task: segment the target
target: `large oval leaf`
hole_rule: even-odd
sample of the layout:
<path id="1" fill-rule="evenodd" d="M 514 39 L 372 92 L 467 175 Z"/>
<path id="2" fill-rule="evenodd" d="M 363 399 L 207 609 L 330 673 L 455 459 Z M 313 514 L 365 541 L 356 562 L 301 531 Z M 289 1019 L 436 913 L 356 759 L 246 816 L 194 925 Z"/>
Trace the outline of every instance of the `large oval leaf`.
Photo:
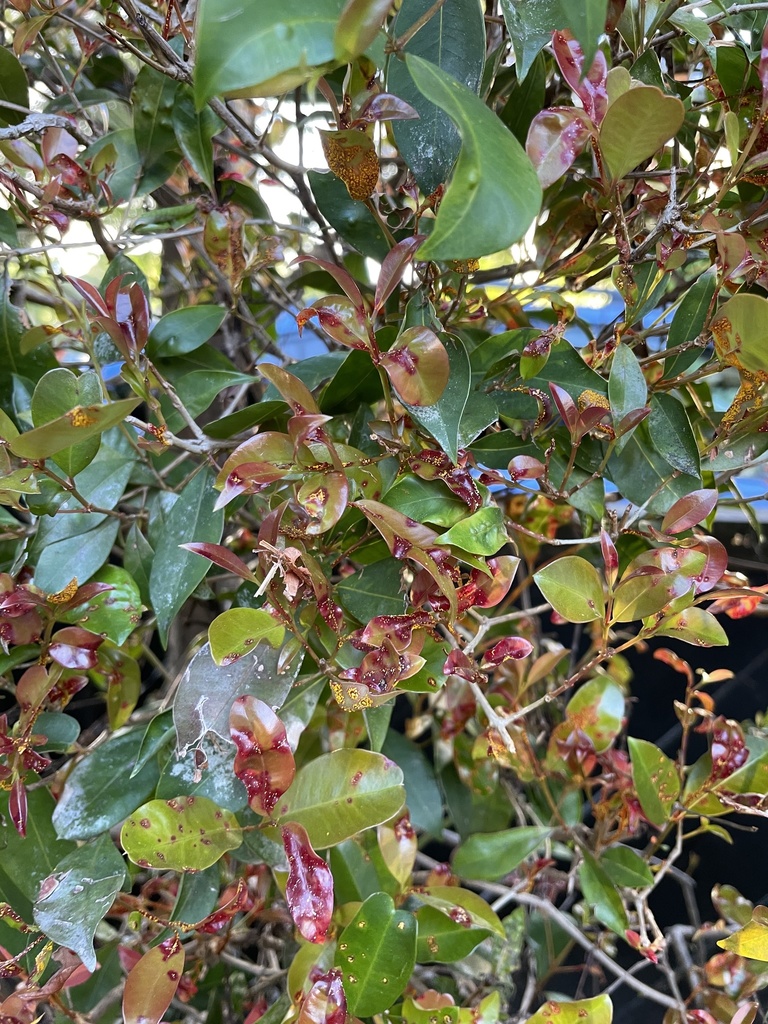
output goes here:
<path id="1" fill-rule="evenodd" d="M 631 88 L 611 104 L 602 122 L 599 135 L 600 147 L 608 172 L 614 181 L 620 180 L 627 173 L 652 156 L 670 139 L 677 133 L 683 122 L 685 112 L 682 102 L 676 97 L 665 95 L 658 87 L 642 85 Z"/>
<path id="2" fill-rule="evenodd" d="M 548 564 L 534 574 L 534 580 L 545 598 L 557 613 L 570 622 L 588 622 L 602 617 L 604 609 L 603 585 L 596 568 L 580 556 L 564 556 Z"/>
<path id="3" fill-rule="evenodd" d="M 449 379 L 449 360 L 445 347 L 435 333 L 427 327 L 413 327 L 405 330 L 393 347 L 381 357 L 381 362 L 403 402 L 416 406 L 434 406 L 443 393 Z"/>
<path id="4" fill-rule="evenodd" d="M 502 250 L 522 237 L 539 211 L 542 195 L 537 176 L 525 152 L 511 133 L 474 93 L 435 66 L 414 55 L 406 58 L 408 69 L 422 94 L 446 112 L 457 126 L 462 138 L 462 148 L 449 186 L 440 207 L 433 230 L 418 252 L 418 258 L 426 260 L 448 260 L 473 258 Z"/>
<path id="5" fill-rule="evenodd" d="M 405 988 L 415 964 L 417 927 L 413 914 L 403 910 L 396 910 L 392 898 L 382 891 L 368 897 L 340 936 L 337 947 L 336 964 L 342 971 L 349 1012 L 362 1017 L 369 1017 L 388 1009 Z"/>
<path id="6" fill-rule="evenodd" d="M 537 849 L 551 834 L 551 828 L 535 826 L 525 826 L 492 833 L 475 833 L 459 846 L 455 853 L 452 865 L 455 872 L 465 878 L 495 881 L 514 870 L 526 857 Z"/>
<path id="7" fill-rule="evenodd" d="M 130 859 L 141 866 L 160 870 L 195 871 L 201 870 L 216 862 L 228 851 L 236 848 L 242 843 L 242 836 L 237 820 L 232 813 L 220 808 L 207 798 L 189 796 L 167 800 L 153 800 L 143 805 L 125 822 L 121 831 L 121 843 Z"/>
<path id="8" fill-rule="evenodd" d="M 334 846 L 356 834 L 390 819 L 402 808 L 405 798 L 402 770 L 382 754 L 364 750 L 344 748 L 317 758 L 301 769 L 277 807 L 277 817 L 284 822 L 298 822 L 306 828 L 311 843 L 316 849 Z"/>

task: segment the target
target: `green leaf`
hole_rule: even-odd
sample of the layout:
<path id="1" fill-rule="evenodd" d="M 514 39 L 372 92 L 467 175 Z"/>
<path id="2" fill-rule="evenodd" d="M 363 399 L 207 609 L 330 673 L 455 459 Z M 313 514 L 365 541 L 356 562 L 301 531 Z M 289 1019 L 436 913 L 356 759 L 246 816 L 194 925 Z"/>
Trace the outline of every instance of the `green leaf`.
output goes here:
<path id="1" fill-rule="evenodd" d="M 343 181 L 332 174 L 315 171 L 308 171 L 308 179 L 319 210 L 344 241 L 364 255 L 381 262 L 390 250 L 390 245 L 377 221 L 366 205 L 362 202 L 352 199 Z"/>
<path id="2" fill-rule="evenodd" d="M 23 355 L 20 347 L 23 331 L 18 308 L 9 301 L 9 283 L 6 281 L 0 294 L 0 365 L 3 369 L 0 379 L 0 408 L 10 410 L 12 406 L 13 374 L 36 381 L 48 370 L 57 365 L 52 353 L 48 347 L 38 347 Z M 0 83 L 2 82 L 2 66 L 5 58 L 0 57 Z M 0 54 L 12 55 L 0 46 Z M 4 108 L 0 105 L 0 121 L 2 121 Z M 0 84 L 0 100 L 2 98 L 2 84 Z"/>
<path id="3" fill-rule="evenodd" d="M 232 813 L 221 809 L 205 797 L 187 796 L 168 800 L 152 800 L 140 806 L 124 823 L 121 832 L 121 844 L 129 858 L 140 866 L 162 870 L 200 871 L 215 863 L 227 852 L 236 848 L 242 843 L 242 834 L 236 818 Z"/>
<path id="4" fill-rule="evenodd" d="M 202 0 L 198 9 L 196 30 L 197 50 L 194 75 L 195 100 L 198 108 L 218 93 L 262 96 L 284 93 L 309 80 L 317 66 L 336 64 L 334 39 L 337 23 L 344 0 L 314 0 L 310 5 L 304 0 L 284 0 L 278 5 L 266 4 L 244 5 L 237 0 Z"/>
<path id="5" fill-rule="evenodd" d="M 394 122 L 393 129 L 398 148 L 426 196 L 446 181 L 460 151 L 460 138 L 449 115 L 434 98 L 423 94 L 409 74 L 402 57 L 392 55 L 387 68 L 387 89 L 415 108 L 419 115 L 419 120 Z M 472 0 L 450 0 L 407 42 L 404 52 L 430 62 L 475 94 L 479 91 L 485 56 L 485 31 L 481 8 Z M 433 6 L 433 0 L 403 0 L 393 29 L 394 37 L 400 37 Z"/>
<path id="6" fill-rule="evenodd" d="M 452 336 L 445 336 L 444 343 L 448 355 L 450 370 L 449 380 L 440 398 L 435 404 L 428 406 L 405 405 L 409 414 L 416 423 L 431 434 L 453 462 L 457 461 L 458 455 L 460 423 L 471 392 L 471 369 L 467 353 L 462 341 Z"/>
<path id="7" fill-rule="evenodd" d="M 618 181 L 641 163 L 651 157 L 670 139 L 677 133 L 682 125 L 685 111 L 682 102 L 676 97 L 667 95 L 654 86 L 639 85 L 631 88 L 610 105 L 600 127 L 599 143 L 606 167 L 613 181 Z"/>
<path id="8" fill-rule="evenodd" d="M 138 729 L 112 738 L 82 759 L 68 776 L 61 796 L 53 813 L 53 826 L 61 839 L 89 839 L 109 830 L 121 821 L 153 793 L 159 777 L 157 764 L 150 760 L 137 775 L 130 777 L 130 768 L 138 753 L 142 740 L 142 730 Z"/>
<path id="9" fill-rule="evenodd" d="M 537 176 L 524 150 L 493 112 L 467 88 L 433 65 L 416 56 L 408 56 L 407 66 L 419 90 L 430 100 L 445 110 L 457 126 L 462 139 L 462 148 L 450 183 L 440 206 L 433 230 L 418 251 L 417 258 L 425 260 L 445 260 L 473 258 L 503 250 L 522 237 L 539 211 L 542 195 Z"/>
<path id="10" fill-rule="evenodd" d="M 631 761 L 633 782 L 643 811 L 650 822 L 658 827 L 663 827 L 667 822 L 680 792 L 680 779 L 675 764 L 655 745 L 645 740 L 629 737 L 628 744 Z"/>
<path id="11" fill-rule="evenodd" d="M 648 427 L 651 439 L 656 450 L 673 468 L 691 476 L 698 476 L 700 472 L 700 462 L 698 446 L 685 408 L 679 400 L 670 394 L 658 393 L 652 396 L 650 405 L 651 411 L 648 421 Z"/>
<path id="12" fill-rule="evenodd" d="M 446 527 L 451 527 L 460 522 L 467 515 L 467 504 L 451 493 L 441 481 L 426 481 L 412 475 L 407 475 L 385 494 L 384 503 L 416 521 Z"/>
<path id="13" fill-rule="evenodd" d="M 450 545 L 469 553 L 488 556 L 496 554 L 503 545 L 508 542 L 501 509 L 497 505 L 480 509 L 437 537 L 436 542 L 441 545 Z"/>
<path id="14" fill-rule="evenodd" d="M 459 921 L 455 921 L 445 913 L 431 906 L 424 905 L 415 913 L 418 929 L 416 959 L 418 963 L 426 963 L 435 962 L 446 963 L 458 961 L 469 955 L 478 944 L 490 934 L 490 929 L 484 929 L 469 927 Z"/>
<path id="15" fill-rule="evenodd" d="M 485 928 L 504 938 L 504 929 L 502 923 L 486 901 L 477 893 L 455 886 L 428 886 L 413 892 L 414 897 L 423 903 L 446 913 L 454 920 L 462 921 L 467 927 Z"/>
<path id="16" fill-rule="evenodd" d="M 613 883 L 617 885 L 634 888 L 643 888 L 653 884 L 653 876 L 646 862 L 636 850 L 626 846 L 616 846 L 604 851 L 600 860 L 601 865 Z"/>
<path id="17" fill-rule="evenodd" d="M 675 501 L 701 486 L 700 477 L 686 474 L 675 475 L 675 471 L 663 457 L 655 451 L 648 430 L 647 422 L 643 422 L 633 432 L 620 454 L 614 453 L 609 461 L 607 475 L 616 485 L 623 497 L 638 507 L 648 502 L 647 509 L 654 514 L 663 515 Z"/>
<path id="18" fill-rule="evenodd" d="M 16 887 L 31 903 L 37 898 L 39 887 L 43 879 L 53 872 L 57 863 L 74 850 L 74 844 L 57 837 L 51 815 L 55 805 L 50 790 L 43 788 L 29 790 L 27 796 L 28 803 L 27 834 L 23 839 L 13 826 L 9 813 L 8 791 L 0 791 L 0 844 L 2 851 L 0 862 L 0 889 L 4 888 L 2 882 L 4 873 Z"/>
<path id="19" fill-rule="evenodd" d="M 279 666 L 279 652 L 266 645 L 261 645 L 252 658 L 239 660 L 228 666 L 217 666 L 211 655 L 210 646 L 206 643 L 195 655 L 184 671 L 176 692 L 173 711 L 180 756 L 211 732 L 223 740 L 230 742 L 229 716 L 232 705 L 238 696 L 254 695 L 276 709 L 280 708 L 291 690 L 301 666 L 301 659 L 294 659 L 289 668 Z"/>
<path id="20" fill-rule="evenodd" d="M 699 607 L 690 607 L 682 611 L 663 617 L 654 635 L 673 637 L 700 647 L 725 646 L 729 645 L 729 639 L 723 627 L 715 616 L 711 612 Z"/>
<path id="21" fill-rule="evenodd" d="M 217 865 L 213 865 L 203 871 L 183 874 L 179 880 L 176 902 L 171 913 L 171 920 L 189 924 L 196 924 L 208 916 L 216 906 L 220 890 L 220 870 Z"/>
<path id="22" fill-rule="evenodd" d="M 75 717 L 56 711 L 58 712 L 42 712 L 35 721 L 35 733 L 44 736 L 45 740 L 39 746 L 40 751 L 67 752 L 77 740 L 80 733 L 80 724 Z"/>
<path id="23" fill-rule="evenodd" d="M 493 833 L 476 833 L 460 844 L 455 852 L 452 863 L 453 870 L 463 878 L 495 881 L 514 870 L 523 860 L 537 849 L 552 833 L 552 829 L 538 826 L 524 826 Z"/>
<path id="24" fill-rule="evenodd" d="M 123 559 L 124 568 L 131 575 L 139 590 L 141 599 L 148 607 L 150 603 L 149 584 L 151 568 L 154 557 L 154 551 L 142 532 L 137 522 L 133 522 L 126 537 Z"/>
<path id="25" fill-rule="evenodd" d="M 501 9 L 514 49 L 517 72 L 520 81 L 526 79 L 535 59 L 543 47 L 548 44 L 554 31 L 569 29 L 581 45 L 585 59 L 585 70 L 591 66 L 599 39 L 605 30 L 606 6 L 603 0 L 581 0 L 577 3 L 567 0 L 501 0 Z"/>
<path id="26" fill-rule="evenodd" d="M 286 630 L 267 610 L 246 608 L 231 608 L 218 616 L 211 624 L 208 631 L 211 655 L 217 665 L 228 665 L 247 654 L 258 655 L 258 645 L 267 644 L 275 649 L 281 646 Z"/>
<path id="27" fill-rule="evenodd" d="M 173 121 L 174 109 L 179 88 L 179 82 L 144 64 L 136 77 L 132 94 L 134 138 L 143 169 L 140 184 L 141 192 L 150 192 L 166 182 L 172 175 L 182 156 L 177 147 Z"/>
<path id="28" fill-rule="evenodd" d="M 713 266 L 699 275 L 683 297 L 670 325 L 670 329 L 667 338 L 667 348 L 670 349 L 698 338 L 704 329 L 710 306 L 716 290 L 717 267 Z M 694 348 L 687 352 L 681 353 L 664 361 L 664 378 L 672 378 L 688 369 L 702 354 L 701 348 Z"/>
<path id="29" fill-rule="evenodd" d="M 388 558 L 371 565 L 356 573 L 341 580 L 335 589 L 336 595 L 347 611 L 360 622 L 366 624 L 372 618 L 381 614 L 399 615 L 403 613 L 405 608 L 405 595 L 401 592 L 402 564 L 393 558 Z"/>
<path id="30" fill-rule="evenodd" d="M 368 897 L 339 937 L 336 956 L 336 966 L 341 968 L 349 1012 L 356 1016 L 369 1017 L 388 1009 L 404 990 L 415 964 L 417 931 L 414 915 L 404 910 L 396 910 L 392 898 L 385 893 L 378 892 Z"/>
<path id="31" fill-rule="evenodd" d="M 545 108 L 547 69 L 543 56 L 538 55 L 532 64 L 530 73 L 516 80 L 500 114 L 501 119 L 521 144 L 525 146 L 529 129 L 534 117 Z M 516 64 L 516 72 L 522 76 L 522 68 Z"/>
<path id="32" fill-rule="evenodd" d="M 399 766 L 404 775 L 406 800 L 413 826 L 435 836 L 440 834 L 443 821 L 443 798 L 432 765 L 418 745 L 395 730 L 390 730 L 381 751 Z"/>
<path id="33" fill-rule="evenodd" d="M 77 376 L 70 370 L 60 367 L 44 374 L 37 383 L 32 398 L 32 418 L 36 428 L 62 416 L 75 407 L 86 405 L 99 405 L 103 397 L 98 375 L 91 370 Z M 100 444 L 100 436 L 96 436 L 57 453 L 52 460 L 68 477 L 74 477 L 90 463 L 98 451 Z"/>
<path id="34" fill-rule="evenodd" d="M 564 724 L 557 729 L 569 730 L 575 728 L 584 733 L 590 740 L 598 753 L 605 751 L 612 743 L 621 731 L 625 713 L 625 699 L 623 691 L 615 681 L 607 676 L 597 676 L 583 684 L 569 701 L 566 707 Z"/>
<path id="35" fill-rule="evenodd" d="M 579 869 L 580 886 L 585 899 L 596 919 L 623 938 L 628 926 L 627 915 L 617 890 L 607 874 L 593 856 L 588 851 L 583 851 L 583 859 Z"/>
<path id="36" fill-rule="evenodd" d="M 29 101 L 27 79 L 23 66 L 8 48 L 0 46 L 0 125 L 11 125 L 20 123 L 26 117 L 22 111 L 12 109 L 6 106 L 5 102 L 25 108 L 29 108 Z"/>
<path id="37" fill-rule="evenodd" d="M 248 795 L 244 785 L 234 774 L 233 766 L 235 751 L 232 744 L 202 743 L 200 747 L 207 763 L 203 769 L 199 769 L 194 756 L 178 757 L 174 752 L 170 755 L 162 771 L 155 793 L 156 798 L 168 800 L 175 797 L 200 796 L 207 798 L 221 808 L 234 812 L 242 811 L 248 804 Z"/>
<path id="38" fill-rule="evenodd" d="M 125 865 L 112 840 L 108 835 L 103 835 L 94 842 L 80 847 L 58 862 L 54 871 L 44 882 L 34 908 L 34 921 L 49 938 L 78 954 L 87 970 L 96 971 L 97 962 L 93 941 L 96 929 L 109 910 L 125 879 Z"/>
<path id="39" fill-rule="evenodd" d="M 647 385 L 636 356 L 627 344 L 620 344 L 614 353 L 608 385 L 608 393 L 614 425 L 618 425 L 627 414 L 644 407 L 647 400 Z M 615 450 L 620 452 L 629 439 L 629 432 L 617 440 Z"/>
<path id="40" fill-rule="evenodd" d="M 74 578 L 81 584 L 89 580 L 108 558 L 116 540 L 120 523 L 118 518 L 110 518 L 77 537 L 67 537 L 43 547 L 35 568 L 34 584 L 47 593 L 58 593 Z M 61 516 L 60 520 L 73 520 L 80 516 Z M 42 546 L 39 529 L 35 549 Z"/>
<path id="41" fill-rule="evenodd" d="M 613 1005 L 609 995 L 605 994 L 588 999 L 564 1002 L 549 1000 L 531 1017 L 524 1024 L 612 1024 L 613 1018 Z"/>
<path id="42" fill-rule="evenodd" d="M 602 617 L 604 612 L 603 584 L 599 574 L 594 566 L 579 556 L 565 556 L 556 559 L 534 574 L 534 580 L 545 598 L 561 616 L 571 622 L 589 622 Z"/>
<path id="43" fill-rule="evenodd" d="M 118 400 L 107 404 L 95 404 L 73 407 L 65 414 L 21 434 L 9 444 L 10 450 L 19 457 L 36 460 L 46 459 L 64 450 L 101 434 L 124 420 L 139 403 L 138 397 Z"/>
<path id="44" fill-rule="evenodd" d="M 223 127 L 223 121 L 208 107 L 204 107 L 198 112 L 195 107 L 195 102 L 191 87 L 182 87 L 175 98 L 172 113 L 172 124 L 179 147 L 198 177 L 213 191 L 214 187 L 212 137 Z"/>
<path id="45" fill-rule="evenodd" d="M 393 817 L 403 806 L 405 795 L 402 770 L 384 755 L 360 749 L 344 748 L 317 758 L 299 770 L 292 784 L 283 796 L 276 809 L 278 819 L 304 825 L 313 848 L 320 849 L 333 846 L 365 829 L 373 827 Z"/>
<path id="46" fill-rule="evenodd" d="M 227 315 L 226 309 L 213 305 L 198 305 L 181 308 L 166 314 L 160 318 L 151 330 L 147 345 L 147 353 L 152 359 L 173 357 L 193 351 L 211 339 L 220 327 Z"/>
<path id="47" fill-rule="evenodd" d="M 62 621 L 83 626 L 95 633 L 106 636 L 118 646 L 122 645 L 140 622 L 142 608 L 141 599 L 137 585 L 129 573 L 124 569 L 117 566 L 108 565 L 95 575 L 94 581 L 110 585 L 112 590 L 100 593 L 84 604 L 67 612 L 60 617 Z"/>
<path id="48" fill-rule="evenodd" d="M 224 513 L 214 509 L 217 494 L 213 486 L 213 476 L 209 470 L 203 470 L 194 476 L 180 493 L 164 524 L 156 549 L 150 577 L 150 594 L 161 641 L 166 646 L 170 624 L 189 596 L 208 571 L 209 563 L 192 552 L 182 549 L 179 545 L 195 541 L 219 543 L 223 529 Z"/>

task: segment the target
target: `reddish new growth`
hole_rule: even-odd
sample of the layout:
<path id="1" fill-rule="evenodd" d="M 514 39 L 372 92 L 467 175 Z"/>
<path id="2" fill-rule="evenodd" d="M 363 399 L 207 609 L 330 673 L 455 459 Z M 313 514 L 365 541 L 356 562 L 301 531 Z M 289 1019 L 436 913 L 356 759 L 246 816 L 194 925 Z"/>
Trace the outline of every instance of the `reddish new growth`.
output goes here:
<path id="1" fill-rule="evenodd" d="M 289 874 L 285 889 L 286 899 L 291 916 L 303 938 L 308 942 L 321 943 L 325 941 L 330 924 L 334 906 L 333 877 L 327 864 L 312 848 L 306 830 L 298 823 L 289 823 L 280 830 L 289 866 Z"/>

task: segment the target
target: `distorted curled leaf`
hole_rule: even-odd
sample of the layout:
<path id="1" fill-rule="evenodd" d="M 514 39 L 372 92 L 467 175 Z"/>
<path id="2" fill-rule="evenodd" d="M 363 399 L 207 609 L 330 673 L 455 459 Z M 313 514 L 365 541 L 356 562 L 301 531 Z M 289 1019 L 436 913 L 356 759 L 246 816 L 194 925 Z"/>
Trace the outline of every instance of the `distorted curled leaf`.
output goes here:
<path id="1" fill-rule="evenodd" d="M 347 1019 L 347 1003 L 343 985 L 341 971 L 337 968 L 333 968 L 317 978 L 302 1002 L 296 1024 L 344 1024 Z"/>
<path id="2" fill-rule="evenodd" d="M 346 129 L 339 131 L 321 131 L 320 136 L 324 154 L 329 167 L 333 174 L 344 182 L 352 199 L 363 201 L 369 198 L 376 188 L 379 175 L 379 164 L 373 142 L 369 136 L 363 132 L 355 129 Z"/>
<path id="3" fill-rule="evenodd" d="M 292 918 L 303 938 L 310 943 L 324 943 L 329 928 L 334 907 L 333 877 L 327 864 L 312 848 L 306 831 L 303 826 L 290 821 L 282 827 L 281 834 L 289 868 L 285 892 L 287 904 Z"/>
<path id="4" fill-rule="evenodd" d="M 52 638 L 48 653 L 55 662 L 65 668 L 71 669 L 86 670 L 94 668 L 97 663 L 97 652 L 104 640 L 103 637 L 80 627 L 73 626 L 60 629 Z"/>
<path id="5" fill-rule="evenodd" d="M 381 362 L 401 399 L 408 404 L 419 407 L 433 405 L 439 400 L 448 382 L 450 367 L 447 351 L 437 335 L 428 327 L 417 326 L 409 328 L 402 333 L 392 348 L 382 355 Z"/>
<path id="6" fill-rule="evenodd" d="M 310 319 L 316 317 L 324 331 L 334 340 L 340 344 L 356 349 L 366 350 L 369 346 L 366 319 L 361 309 L 348 298 L 336 295 L 330 295 L 315 301 L 311 306 L 301 310 L 296 317 L 299 334 Z"/>
<path id="7" fill-rule="evenodd" d="M 509 660 L 519 660 L 528 656 L 533 651 L 533 646 L 526 638 L 514 636 L 506 637 L 498 642 L 484 654 L 481 667 L 495 667 Z"/>
<path id="8" fill-rule="evenodd" d="M 168 1008 L 177 990 L 184 969 L 185 953 L 178 938 L 175 934 L 151 949 L 133 966 L 125 982 L 122 1007 L 124 1024 L 158 1024 Z"/>
<path id="9" fill-rule="evenodd" d="M 314 473 L 307 476 L 297 493 L 297 500 L 309 517 L 304 531 L 309 535 L 317 535 L 325 532 L 337 523 L 345 511 L 349 498 L 349 485 L 346 475 L 339 470 L 326 473 Z"/>
<path id="10" fill-rule="evenodd" d="M 248 793 L 249 805 L 257 813 L 267 816 L 271 814 L 280 796 L 288 789 L 295 775 L 295 761 L 287 740 L 285 726 L 268 705 L 254 697 L 245 695 L 235 699 L 230 715 L 230 733 L 237 750 L 234 765 L 234 773 L 244 784 Z"/>

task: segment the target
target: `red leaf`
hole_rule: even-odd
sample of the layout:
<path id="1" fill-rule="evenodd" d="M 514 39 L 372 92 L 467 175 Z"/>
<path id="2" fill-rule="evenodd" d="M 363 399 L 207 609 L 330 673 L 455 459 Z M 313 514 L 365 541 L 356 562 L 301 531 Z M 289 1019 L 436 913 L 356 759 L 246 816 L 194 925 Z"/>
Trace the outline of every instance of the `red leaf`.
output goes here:
<path id="1" fill-rule="evenodd" d="M 65 627 L 57 632 L 53 637 L 48 652 L 51 658 L 64 668 L 87 670 L 95 667 L 98 661 L 96 652 L 102 643 L 104 638 L 80 627 Z"/>
<path id="2" fill-rule="evenodd" d="M 23 780 L 17 777 L 12 784 L 9 796 L 9 815 L 14 826 L 19 835 L 23 838 L 26 836 L 27 812 L 27 795 Z"/>
<path id="3" fill-rule="evenodd" d="M 535 169 L 542 188 L 546 188 L 562 177 L 584 150 L 590 137 L 595 134 L 595 127 L 583 111 L 573 108 L 558 108 L 546 109 L 537 114 L 531 123 L 526 141 L 526 152 Z"/>
<path id="4" fill-rule="evenodd" d="M 124 1024 L 158 1024 L 169 1006 L 178 987 L 184 967 L 185 954 L 178 937 L 174 935 L 148 951 L 131 970 L 125 982 L 122 1007 Z"/>
<path id="5" fill-rule="evenodd" d="M 570 433 L 574 432 L 578 426 L 579 412 L 576 404 L 568 393 L 564 389 L 551 382 L 549 386 L 556 406 L 566 426 Z"/>
<path id="6" fill-rule="evenodd" d="M 180 545 L 178 546 L 208 559 L 215 564 L 250 582 L 258 583 L 258 580 L 241 558 L 222 545 L 203 542 L 194 542 Z"/>
<path id="7" fill-rule="evenodd" d="M 759 64 L 759 76 L 762 88 L 762 103 L 764 108 L 768 102 L 768 24 L 766 24 L 763 34 Z"/>
<path id="8" fill-rule="evenodd" d="M 308 255 L 300 255 L 294 260 L 292 265 L 309 261 L 322 268 L 333 277 L 356 307 L 363 311 L 365 307 L 362 295 L 358 286 L 352 277 L 345 269 L 327 261 Z"/>
<path id="9" fill-rule="evenodd" d="M 296 1024 L 345 1024 L 347 1017 L 347 1003 L 342 981 L 342 974 L 339 968 L 333 968 L 317 979 L 302 1003 Z"/>
<path id="10" fill-rule="evenodd" d="M 695 577 L 697 593 L 709 593 L 721 579 L 726 571 L 728 563 L 728 553 L 723 544 L 715 538 L 707 536 L 698 538 L 696 544 L 692 545 L 693 550 L 703 551 L 707 557 L 707 561 L 699 576 Z"/>
<path id="11" fill-rule="evenodd" d="M 435 333 L 426 326 L 410 327 L 402 333 L 392 348 L 381 356 L 381 361 L 398 394 L 405 403 L 416 406 L 428 406 L 437 403 L 447 384 L 450 371 L 448 355 L 444 346 Z"/>
<path id="12" fill-rule="evenodd" d="M 602 51 L 598 50 L 592 65 L 586 76 L 582 77 L 584 58 L 581 46 L 568 32 L 554 32 L 552 40 L 553 48 L 558 65 L 567 83 L 580 99 L 588 116 L 599 126 L 608 108 L 608 97 L 606 85 L 607 69 L 606 59 Z"/>
<path id="13" fill-rule="evenodd" d="M 353 123 L 353 127 L 367 123 L 371 123 L 386 120 L 395 120 L 418 119 L 420 115 L 410 104 L 389 93 L 380 93 L 367 100 L 358 113 Z"/>
<path id="14" fill-rule="evenodd" d="M 324 860 L 316 854 L 311 845 L 304 827 L 296 823 L 288 823 L 280 830 L 289 867 L 289 873 L 286 885 L 286 899 L 291 916 L 303 938 L 309 942 L 322 944 L 325 940 L 330 924 L 334 905 L 332 873 Z"/>
<path id="15" fill-rule="evenodd" d="M 718 497 L 717 489 L 701 489 L 693 491 L 676 501 L 667 512 L 662 523 L 662 530 L 666 533 L 676 534 L 692 528 L 706 518 L 716 506 Z"/>
<path id="16" fill-rule="evenodd" d="M 612 587 L 616 580 L 619 566 L 618 552 L 613 541 L 609 535 L 605 530 L 601 530 L 600 537 L 600 542 L 605 571 L 606 578 L 608 585 Z"/>
<path id="17" fill-rule="evenodd" d="M 494 667 L 508 660 L 519 660 L 529 656 L 533 649 L 533 645 L 526 639 L 521 637 L 506 637 L 498 642 L 486 652 L 482 660 L 482 668 Z"/>
<path id="18" fill-rule="evenodd" d="M 237 750 L 234 765 L 234 773 L 246 787 L 250 807 L 258 813 L 267 816 L 271 815 L 278 800 L 291 784 L 295 774 L 295 764 L 293 755 L 287 740 L 285 726 L 268 705 L 252 696 L 242 696 L 235 700 L 230 715 L 230 733 Z"/>
<path id="19" fill-rule="evenodd" d="M 389 297 L 399 283 L 406 268 L 413 258 L 414 253 L 426 236 L 416 235 L 398 243 L 389 251 L 382 264 L 376 289 L 373 314 L 377 315 L 383 307 Z"/>
<path id="20" fill-rule="evenodd" d="M 367 319 L 359 308 L 346 297 L 331 295 L 317 300 L 309 307 L 300 311 L 296 317 L 299 333 L 308 320 L 316 316 L 325 332 L 338 343 L 354 349 L 366 350 L 370 347 L 367 326 Z"/>

